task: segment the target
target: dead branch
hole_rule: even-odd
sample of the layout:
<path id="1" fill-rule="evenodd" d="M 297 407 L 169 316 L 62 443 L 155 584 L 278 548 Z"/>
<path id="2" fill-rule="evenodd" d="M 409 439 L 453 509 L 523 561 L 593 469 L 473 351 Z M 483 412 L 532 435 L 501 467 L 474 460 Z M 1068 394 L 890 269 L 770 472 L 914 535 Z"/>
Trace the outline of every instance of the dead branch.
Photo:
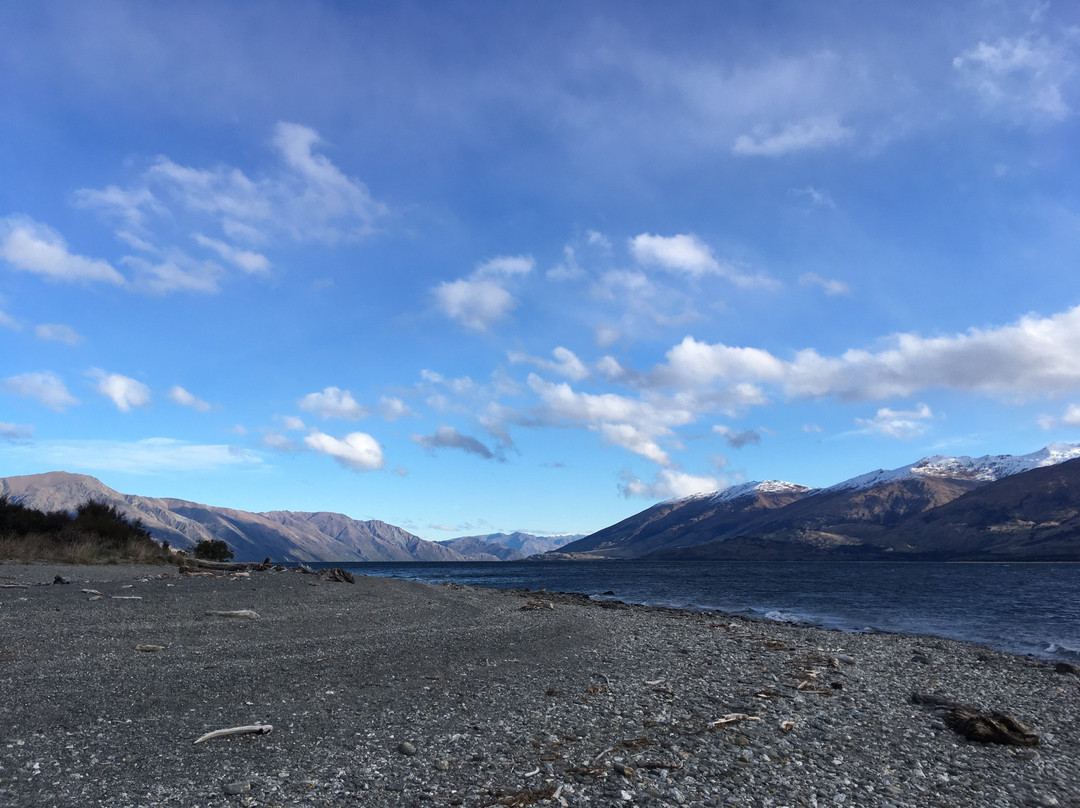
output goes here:
<path id="1" fill-rule="evenodd" d="M 205 734 L 194 741 L 195 744 L 201 743 L 205 741 L 221 737 L 244 734 L 267 734 L 273 731 L 272 725 L 266 724 L 259 725 L 248 725 L 217 730 Z"/>

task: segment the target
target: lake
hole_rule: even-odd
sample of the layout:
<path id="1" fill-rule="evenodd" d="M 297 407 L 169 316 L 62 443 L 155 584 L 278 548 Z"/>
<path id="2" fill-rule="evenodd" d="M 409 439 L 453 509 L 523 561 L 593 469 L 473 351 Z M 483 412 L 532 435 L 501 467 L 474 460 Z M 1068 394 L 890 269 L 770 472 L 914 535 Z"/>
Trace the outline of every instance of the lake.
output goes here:
<path id="1" fill-rule="evenodd" d="M 717 611 L 771 620 L 795 622 L 845 631 L 925 634 L 975 642 L 1013 653 L 1034 655 L 1047 659 L 1080 662 L 1080 564 L 1036 563 L 714 562 L 524 562 L 364 563 L 347 562 L 312 564 L 313 568 L 342 567 L 355 573 L 434 583 L 451 582 L 480 587 L 562 591 L 587 594 L 596 598 L 701 611 Z"/>

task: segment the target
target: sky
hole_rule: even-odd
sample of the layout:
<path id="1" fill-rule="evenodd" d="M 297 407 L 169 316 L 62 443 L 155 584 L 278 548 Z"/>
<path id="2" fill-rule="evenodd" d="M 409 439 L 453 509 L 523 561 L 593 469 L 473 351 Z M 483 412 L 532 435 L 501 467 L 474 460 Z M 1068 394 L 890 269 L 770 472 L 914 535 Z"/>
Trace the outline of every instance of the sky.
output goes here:
<path id="1" fill-rule="evenodd" d="M 591 533 L 662 500 L 769 478 L 819 487 L 930 455 L 1022 454 L 1080 437 L 1080 5 L 1062 2 L 514 2 L 44 2 L 0 4 L 0 477 L 60 470 L 93 475 L 118 491 L 251 510 L 331 511 L 393 523 L 432 541 L 488 532 Z"/>

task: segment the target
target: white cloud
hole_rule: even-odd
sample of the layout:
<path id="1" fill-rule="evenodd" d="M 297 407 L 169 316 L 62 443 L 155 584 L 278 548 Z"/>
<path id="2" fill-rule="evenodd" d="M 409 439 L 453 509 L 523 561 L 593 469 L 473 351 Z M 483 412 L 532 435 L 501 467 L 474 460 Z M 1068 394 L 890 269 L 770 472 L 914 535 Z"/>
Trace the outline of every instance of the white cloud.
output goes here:
<path id="1" fill-rule="evenodd" d="M 456 320 L 469 329 L 482 332 L 504 317 L 517 306 L 513 296 L 498 283 L 488 280 L 470 280 L 460 279 L 439 284 L 433 291 L 439 308 L 447 317 Z"/>
<path id="2" fill-rule="evenodd" d="M 818 149 L 848 141 L 854 134 L 854 130 L 841 124 L 837 118 L 830 116 L 822 116 L 809 118 L 789 125 L 778 131 L 771 127 L 761 126 L 755 127 L 751 134 L 739 135 L 734 144 L 732 150 L 734 154 L 753 156 L 778 156 L 799 151 Z"/>
<path id="3" fill-rule="evenodd" d="M 283 428 L 287 431 L 302 431 L 306 430 L 306 425 L 301 419 L 295 416 L 286 416 L 282 418 Z"/>
<path id="4" fill-rule="evenodd" d="M 107 262 L 89 258 L 69 252 L 66 242 L 56 231 L 25 216 L 9 216 L 0 220 L 0 257 L 15 269 L 40 275 L 50 280 L 69 281 L 92 281 L 123 285 L 124 278 Z"/>
<path id="5" fill-rule="evenodd" d="M 1038 422 L 1041 427 L 1047 430 L 1058 428 L 1059 426 L 1076 427 L 1080 427 L 1080 405 L 1074 404 L 1070 404 L 1064 413 L 1060 418 L 1047 415 L 1043 415 L 1038 418 Z"/>
<path id="6" fill-rule="evenodd" d="M 1025 398 L 1046 394 L 1063 394 L 1080 388 L 1080 306 L 1048 317 L 1029 315 L 1008 326 L 970 330 L 965 333 L 929 338 L 909 333 L 888 338 L 889 347 L 876 351 L 851 349 L 836 357 L 823 356 L 811 349 L 801 350 L 790 360 L 781 360 L 765 350 L 704 343 L 689 337 L 667 352 L 667 362 L 652 371 L 652 383 L 696 387 L 714 383 L 775 383 L 789 396 L 814 398 L 832 396 L 855 401 L 909 396 L 921 390 L 937 388 Z"/>
<path id="7" fill-rule="evenodd" d="M 512 278 L 530 273 L 536 264 L 532 256 L 499 256 L 482 264 L 467 278 L 441 283 L 432 290 L 437 307 L 448 317 L 475 331 L 484 332 L 516 307 L 516 300 L 504 285 Z"/>
<path id="8" fill-rule="evenodd" d="M 125 256 L 120 262 L 134 270 L 134 275 L 130 287 L 136 291 L 156 295 L 162 295 L 177 291 L 211 294 L 219 291 L 218 279 L 222 272 L 221 266 L 213 262 L 200 262 L 179 251 L 174 250 L 161 262 L 150 261 L 138 256 Z"/>
<path id="9" fill-rule="evenodd" d="M 849 285 L 843 281 L 823 278 L 815 273 L 804 273 L 799 279 L 800 284 L 804 286 L 815 286 L 823 289 L 826 295 L 831 296 L 845 296 L 849 295 L 851 291 Z"/>
<path id="10" fill-rule="evenodd" d="M 77 406 L 80 402 L 70 394 L 61 378 L 52 371 L 25 373 L 5 379 L 0 385 L 0 391 L 33 399 L 56 411 L 61 412 L 72 406 Z"/>
<path id="11" fill-rule="evenodd" d="M 747 273 L 729 263 L 718 261 L 714 256 L 711 248 L 693 234 L 679 234 L 668 237 L 644 233 L 630 239 L 629 246 L 634 259 L 641 265 L 659 267 L 664 270 L 698 279 L 708 275 L 724 277 L 742 288 L 758 288 L 774 289 L 779 286 L 778 282 L 764 275 Z"/>
<path id="12" fill-rule="evenodd" d="M 855 418 L 856 423 L 863 431 L 888 437 L 905 440 L 920 437 L 926 433 L 928 426 L 925 422 L 934 418 L 933 414 L 929 406 L 925 404 L 919 404 L 915 410 L 909 411 L 898 411 L 887 408 L 880 408 L 872 419 Z"/>
<path id="13" fill-rule="evenodd" d="M 117 219 L 122 225 L 135 230 L 141 229 L 145 221 L 147 210 L 160 214 L 167 211 L 158 201 L 150 190 L 144 187 L 129 189 L 123 189 L 113 184 L 103 189 L 81 189 L 72 194 L 72 201 L 78 207 L 100 210 L 109 217 Z"/>
<path id="14" fill-rule="evenodd" d="M 833 199 L 826 193 L 811 186 L 807 186 L 803 188 L 792 189 L 790 193 L 796 196 L 808 199 L 814 206 L 835 209 L 836 205 Z"/>
<path id="15" fill-rule="evenodd" d="M 237 266 L 245 272 L 254 274 L 268 271 L 270 267 L 270 261 L 264 256 L 255 252 L 236 248 L 224 242 L 207 237 L 197 233 L 192 236 L 198 244 L 214 251 L 223 259 Z"/>
<path id="16" fill-rule="evenodd" d="M 700 277 L 707 274 L 720 274 L 721 270 L 720 264 L 714 257 L 710 247 L 691 234 L 683 234 L 667 237 L 644 233 L 631 238 L 629 244 L 632 255 L 637 262 L 646 266 L 658 266 L 664 269 L 684 273 L 693 277 Z"/>
<path id="17" fill-rule="evenodd" d="M 209 403 L 195 396 L 184 388 L 178 385 L 174 385 L 167 391 L 167 397 L 173 402 L 181 406 L 189 407 L 201 412 L 207 412 L 212 408 Z"/>
<path id="18" fill-rule="evenodd" d="M 89 374 L 98 380 L 95 388 L 98 393 L 110 399 L 121 412 L 129 412 L 133 408 L 148 406 L 151 401 L 150 390 L 146 385 L 132 378 L 117 374 L 108 374 L 99 370 L 93 370 Z"/>
<path id="19" fill-rule="evenodd" d="M 509 277 L 528 274 L 534 269 L 535 261 L 531 256 L 498 256 L 479 265 L 471 277 L 476 278 Z"/>
<path id="20" fill-rule="evenodd" d="M 674 469 L 660 469 L 651 482 L 645 482 L 629 474 L 625 474 L 618 487 L 625 498 L 635 497 L 650 499 L 658 499 L 681 498 L 718 491 L 726 487 L 718 478 L 708 475 L 693 475 Z"/>
<path id="21" fill-rule="evenodd" d="M 565 347 L 559 346 L 553 350 L 554 361 L 527 355 L 523 353 L 515 352 L 508 353 L 508 358 L 511 363 L 527 363 L 569 378 L 574 381 L 581 381 L 590 375 L 588 369 L 574 353 Z"/>
<path id="22" fill-rule="evenodd" d="M 0 327 L 10 328 L 17 331 L 21 329 L 21 325 L 13 318 L 0 309 Z"/>
<path id="23" fill-rule="evenodd" d="M 1065 99 L 1066 85 L 1076 71 L 1075 35 L 1070 35 L 1070 41 L 1056 42 L 1041 36 L 1003 37 L 993 44 L 980 42 L 954 59 L 953 64 L 961 84 L 973 92 L 987 110 L 1018 123 L 1058 122 L 1067 118 L 1071 111 Z"/>
<path id="24" fill-rule="evenodd" d="M 429 449 L 444 448 L 456 448 L 471 454 L 475 454 L 486 459 L 493 459 L 497 456 L 480 441 L 474 437 L 460 433 L 456 428 L 449 426 L 439 426 L 434 435 L 423 435 L 415 434 L 410 437 L 419 445 Z"/>
<path id="25" fill-rule="evenodd" d="M 310 393 L 299 400 L 298 405 L 303 410 L 314 413 L 323 418 L 340 418 L 350 420 L 359 420 L 366 417 L 370 414 L 369 410 L 358 403 L 350 391 L 331 386 L 325 388 L 322 392 Z"/>
<path id="26" fill-rule="evenodd" d="M 24 442 L 32 439 L 34 428 L 30 425 L 23 425 L 5 422 L 0 422 L 0 439 L 12 442 Z"/>
<path id="27" fill-rule="evenodd" d="M 534 417 L 536 423 L 548 425 L 567 423 L 583 426 L 602 435 L 607 441 L 663 465 L 670 463 L 670 458 L 659 445 L 658 439 L 672 437 L 673 428 L 691 423 L 696 419 L 693 409 L 680 402 L 664 399 L 648 402 L 608 393 L 600 395 L 575 392 L 567 383 L 558 384 L 547 382 L 534 374 L 529 374 L 528 381 L 530 388 L 539 396 L 541 404 Z"/>
<path id="28" fill-rule="evenodd" d="M 53 441 L 33 444 L 34 458 L 50 466 L 76 471 L 111 471 L 143 475 L 170 472 L 205 472 L 240 466 L 259 466 L 263 461 L 259 454 L 243 448 L 229 445 L 201 445 L 175 439 L 158 437 L 129 442 L 94 440 L 64 442 Z"/>
<path id="29" fill-rule="evenodd" d="M 580 278 L 584 273 L 577 261 L 576 252 L 573 247 L 569 245 L 565 245 L 563 249 L 563 259 L 561 263 L 550 269 L 546 272 L 545 277 L 550 280 L 559 281 L 566 281 Z"/>
<path id="30" fill-rule="evenodd" d="M 264 446 L 275 451 L 289 453 L 299 452 L 304 450 L 304 446 L 297 441 L 281 433 L 271 430 L 267 430 L 260 439 L 260 443 Z"/>
<path id="31" fill-rule="evenodd" d="M 397 420 L 404 417 L 415 416 L 415 412 L 399 398 L 383 396 L 379 402 L 379 411 L 381 416 L 384 420 L 391 421 Z"/>
<path id="32" fill-rule="evenodd" d="M 382 448 L 371 435 L 360 432 L 349 433 L 340 439 L 321 432 L 316 431 L 304 437 L 304 443 L 312 450 L 332 457 L 341 465 L 356 471 L 369 471 L 383 468 L 385 460 Z"/>
<path id="33" fill-rule="evenodd" d="M 35 329 L 35 335 L 40 339 L 55 341 L 71 346 L 77 345 L 83 341 L 83 337 L 75 329 L 68 325 L 62 324 L 39 324 Z"/>

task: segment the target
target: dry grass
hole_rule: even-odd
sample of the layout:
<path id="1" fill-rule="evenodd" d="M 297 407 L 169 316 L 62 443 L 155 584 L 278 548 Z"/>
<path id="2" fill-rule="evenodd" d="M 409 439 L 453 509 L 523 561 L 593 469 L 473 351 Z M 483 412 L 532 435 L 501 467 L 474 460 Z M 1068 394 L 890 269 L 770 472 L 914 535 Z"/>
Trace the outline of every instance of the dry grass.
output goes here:
<path id="1" fill-rule="evenodd" d="M 10 534 L 0 537 L 0 560 L 31 562 L 35 561 L 83 565 L 131 563 L 146 564 L 176 564 L 175 554 L 151 542 L 130 540 L 118 545 L 108 545 L 92 534 L 65 532 L 63 539 L 48 535 L 36 534 L 21 536 Z"/>

